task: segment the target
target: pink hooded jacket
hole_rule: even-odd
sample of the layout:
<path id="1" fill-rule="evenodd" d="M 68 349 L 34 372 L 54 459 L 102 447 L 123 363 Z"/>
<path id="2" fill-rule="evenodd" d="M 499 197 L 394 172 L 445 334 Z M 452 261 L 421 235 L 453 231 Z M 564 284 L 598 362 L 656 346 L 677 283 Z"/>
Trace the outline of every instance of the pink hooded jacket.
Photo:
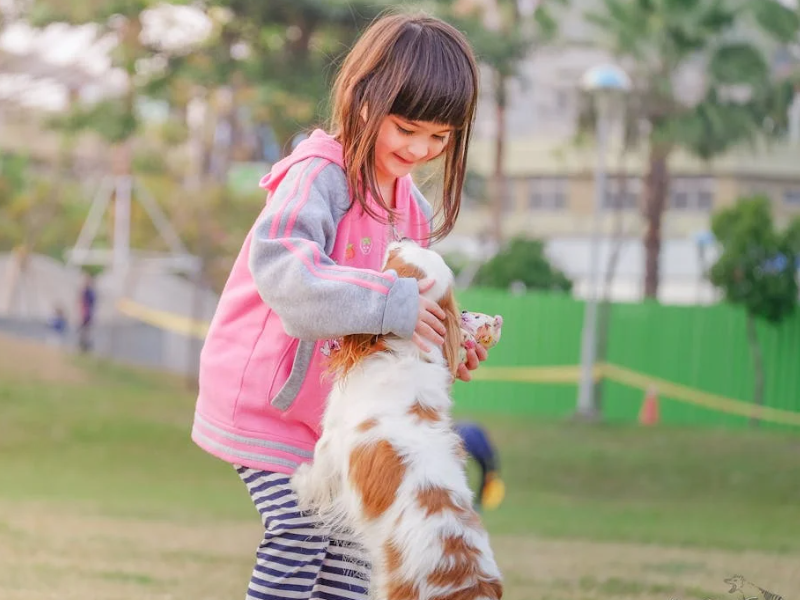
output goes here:
<path id="1" fill-rule="evenodd" d="M 199 392 L 191 438 L 206 451 L 228 462 L 268 471 L 292 473 L 300 463 L 312 458 L 330 382 L 323 374 L 323 360 L 337 337 L 352 333 L 392 333 L 409 338 L 415 327 L 419 303 L 417 281 L 381 271 L 387 246 L 394 236 L 390 226 L 371 218 L 357 205 L 352 206 L 344 171 L 341 145 L 326 133 L 317 129 L 286 158 L 276 163 L 260 185 L 269 191 L 268 201 L 244 242 L 219 301 L 200 357 Z M 397 180 L 395 198 L 398 215 L 397 234 L 427 244 L 432 209 L 408 176 Z"/>

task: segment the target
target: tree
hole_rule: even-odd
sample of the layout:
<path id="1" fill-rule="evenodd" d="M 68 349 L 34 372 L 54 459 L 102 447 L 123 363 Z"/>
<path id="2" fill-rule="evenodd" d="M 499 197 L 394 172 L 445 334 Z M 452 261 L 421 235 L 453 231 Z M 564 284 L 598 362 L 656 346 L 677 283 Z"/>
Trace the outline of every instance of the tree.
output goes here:
<path id="1" fill-rule="evenodd" d="M 0 155 L 0 251 L 12 250 L 12 262 L 7 272 L 0 272 L 0 313 L 9 309 L 19 282 L 25 275 L 30 255 L 35 251 L 57 256 L 61 249 L 79 233 L 82 207 L 74 184 L 59 169 L 34 169 L 27 157 L 11 154 Z"/>
<path id="2" fill-rule="evenodd" d="M 561 271 L 552 265 L 545 252 L 544 242 L 537 240 L 514 238 L 507 247 L 498 253 L 479 268 L 473 281 L 474 285 L 505 289 L 517 282 L 524 284 L 527 289 L 570 292 L 572 288 L 572 281 Z"/>
<path id="3" fill-rule="evenodd" d="M 492 211 L 491 233 L 496 245 L 503 242 L 502 222 L 507 196 L 507 184 L 504 172 L 506 137 L 506 114 L 508 102 L 508 90 L 510 81 L 520 76 L 520 68 L 524 60 L 530 56 L 537 46 L 553 40 L 557 32 L 557 23 L 548 7 L 542 6 L 540 0 L 525 3 L 520 0 L 447 0 L 449 9 L 445 15 L 466 33 L 480 62 L 487 66 L 491 75 L 490 85 L 495 106 L 495 117 L 494 162 L 490 188 Z M 524 6 L 531 7 L 525 11 Z"/>
<path id="4" fill-rule="evenodd" d="M 54 124 L 70 132 L 90 129 L 95 131 L 115 148 L 115 169 L 120 173 L 127 173 L 130 169 L 130 158 L 127 143 L 136 131 L 138 124 L 136 108 L 137 86 L 141 79 L 139 74 L 143 61 L 158 52 L 158 41 L 148 42 L 142 38 L 143 26 L 142 17 L 145 11 L 161 4 L 155 0 L 84 0 L 66 3 L 56 0 L 33 0 L 28 13 L 28 19 L 33 26 L 42 27 L 55 23 L 65 23 L 73 25 L 96 24 L 98 37 L 109 35 L 115 37 L 117 44 L 111 54 L 113 66 L 126 73 L 126 90 L 118 97 L 104 99 L 90 106 L 74 105 L 69 113 L 62 118 L 54 120 Z"/>
<path id="5" fill-rule="evenodd" d="M 772 324 L 779 323 L 794 312 L 798 301 L 797 271 L 800 254 L 800 216 L 788 228 L 780 232 L 774 227 L 769 199 L 761 196 L 740 199 L 736 205 L 716 213 L 712 220 L 712 231 L 721 247 L 721 255 L 710 271 L 710 281 L 722 290 L 727 301 L 744 306 L 747 314 L 747 335 L 752 357 L 755 376 L 753 401 L 756 406 L 763 406 L 764 369 L 756 325 L 760 319 Z M 756 426 L 759 420 L 755 415 L 750 422 Z"/>
<path id="6" fill-rule="evenodd" d="M 603 0 L 602 10 L 588 13 L 587 17 L 603 34 L 607 48 L 626 65 L 634 85 L 632 104 L 637 110 L 636 118 L 647 123 L 648 166 L 644 179 L 643 215 L 646 223 L 645 240 L 645 297 L 657 298 L 662 217 L 667 207 L 669 183 L 669 158 L 677 148 L 682 148 L 704 159 L 710 159 L 745 141 L 759 137 L 780 135 L 785 131 L 787 107 L 791 99 L 791 81 L 775 82 L 771 77 L 768 54 L 771 46 L 788 43 L 795 39 L 800 28 L 800 20 L 796 12 L 772 0 Z M 706 85 L 702 96 L 693 103 L 682 98 L 675 80 L 680 70 L 688 66 L 702 69 Z M 740 34 L 744 29 L 752 39 L 758 38 L 758 43 L 747 40 Z"/>
<path id="7" fill-rule="evenodd" d="M 290 141 L 299 132 L 321 122 L 327 113 L 327 102 L 336 65 L 349 49 L 362 29 L 383 10 L 393 5 L 387 0 L 273 0 L 267 2 L 254 2 L 250 0 L 209 0 L 210 10 L 226 15 L 215 34 L 206 41 L 199 56 L 195 53 L 177 59 L 171 66 L 170 73 L 187 63 L 195 77 L 207 84 L 232 86 L 235 99 L 241 100 L 242 96 L 234 92 L 247 90 L 250 112 L 255 123 L 269 123 L 283 154 L 291 150 Z"/>

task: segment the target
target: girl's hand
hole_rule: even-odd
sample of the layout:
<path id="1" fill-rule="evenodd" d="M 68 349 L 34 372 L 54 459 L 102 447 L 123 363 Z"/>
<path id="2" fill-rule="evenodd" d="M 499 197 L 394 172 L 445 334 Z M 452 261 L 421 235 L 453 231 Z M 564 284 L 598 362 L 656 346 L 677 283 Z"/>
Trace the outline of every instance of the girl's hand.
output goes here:
<path id="1" fill-rule="evenodd" d="M 470 381 L 472 377 L 469 371 L 474 370 L 478 367 L 480 362 L 484 361 L 488 356 L 488 351 L 481 344 L 476 344 L 474 348 L 467 350 L 466 361 L 458 366 L 456 377 L 464 381 Z"/>
<path id="2" fill-rule="evenodd" d="M 419 294 L 419 309 L 416 327 L 412 339 L 423 352 L 427 352 L 431 350 L 430 344 L 441 347 L 444 343 L 446 332 L 443 321 L 445 317 L 444 310 L 436 303 L 426 298 L 422 295 L 431 288 L 436 281 L 429 278 L 418 281 Z"/>

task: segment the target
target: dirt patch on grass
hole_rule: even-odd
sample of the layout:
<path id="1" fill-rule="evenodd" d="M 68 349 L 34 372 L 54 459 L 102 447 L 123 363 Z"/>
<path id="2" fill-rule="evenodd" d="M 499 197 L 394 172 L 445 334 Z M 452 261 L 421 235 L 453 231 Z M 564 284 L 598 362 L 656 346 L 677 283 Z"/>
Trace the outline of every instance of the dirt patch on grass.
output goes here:
<path id="1" fill-rule="evenodd" d="M 255 549 L 261 534 L 255 514 L 252 522 L 170 522 L 108 518 L 76 513 L 63 513 L 58 506 L 0 503 L 0 596 L 7 600 L 88 600 L 125 600 L 191 598 L 196 600 L 243 597 Z M 506 579 L 505 600 L 617 600 L 720 599 L 730 597 L 723 579 L 739 572 L 748 580 L 785 597 L 800 587 L 800 557 L 753 552 L 735 553 L 722 551 L 580 541 L 558 541 L 496 536 L 492 541 Z"/>
<path id="2" fill-rule="evenodd" d="M 13 381 L 39 381 L 72 384 L 86 382 L 86 375 L 84 371 L 74 364 L 73 358 L 68 349 L 15 337 L 7 336 L 0 336 L 0 378 Z"/>

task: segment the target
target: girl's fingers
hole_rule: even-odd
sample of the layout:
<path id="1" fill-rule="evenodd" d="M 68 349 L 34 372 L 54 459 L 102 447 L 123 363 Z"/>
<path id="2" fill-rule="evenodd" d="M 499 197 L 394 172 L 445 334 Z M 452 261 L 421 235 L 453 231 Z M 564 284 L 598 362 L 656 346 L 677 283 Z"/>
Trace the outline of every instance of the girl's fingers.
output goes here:
<path id="1" fill-rule="evenodd" d="M 444 341 L 444 337 L 437 332 L 434 328 L 427 324 L 422 327 L 421 335 L 428 341 L 438 346 L 443 345 Z"/>
<path id="2" fill-rule="evenodd" d="M 412 337 L 412 341 L 424 352 L 430 352 L 430 348 L 419 334 L 415 332 Z"/>

